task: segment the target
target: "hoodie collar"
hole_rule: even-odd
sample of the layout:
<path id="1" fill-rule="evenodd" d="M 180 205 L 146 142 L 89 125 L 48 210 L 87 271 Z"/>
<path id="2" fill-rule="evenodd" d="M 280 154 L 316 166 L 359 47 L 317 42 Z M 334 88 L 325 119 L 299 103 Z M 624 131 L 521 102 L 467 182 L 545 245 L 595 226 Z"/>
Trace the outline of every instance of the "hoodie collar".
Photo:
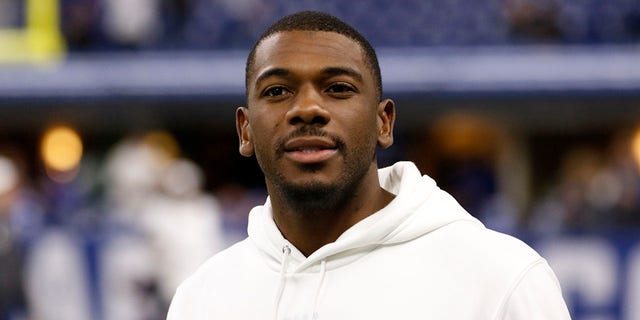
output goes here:
<path id="1" fill-rule="evenodd" d="M 306 269 L 310 272 L 318 272 L 321 260 L 327 260 L 326 269 L 332 269 L 348 263 L 366 254 L 375 247 L 407 241 L 428 233 L 454 221 L 465 220 L 477 221 L 464 211 L 452 197 L 438 188 L 434 180 L 420 172 L 412 162 L 398 162 L 392 166 L 378 170 L 381 187 L 397 196 L 387 206 L 359 222 L 344 232 L 337 240 L 322 247 L 308 257 L 306 257 L 282 236 L 273 219 L 270 199 L 268 197 L 264 205 L 253 208 L 250 213 L 248 228 L 249 237 L 263 255 L 268 266 L 276 271 L 281 269 L 283 256 L 282 250 L 287 245 L 291 250 L 287 266 L 288 272 L 301 272 Z"/>

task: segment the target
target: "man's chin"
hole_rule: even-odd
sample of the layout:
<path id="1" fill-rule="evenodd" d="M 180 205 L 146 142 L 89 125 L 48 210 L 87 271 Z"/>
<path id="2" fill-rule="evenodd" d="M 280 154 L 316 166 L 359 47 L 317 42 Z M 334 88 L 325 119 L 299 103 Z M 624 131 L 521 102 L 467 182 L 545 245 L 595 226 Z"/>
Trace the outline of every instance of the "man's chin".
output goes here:
<path id="1" fill-rule="evenodd" d="M 314 197 L 324 197 L 334 192 L 338 188 L 333 184 L 316 181 L 311 181 L 309 182 L 305 182 L 289 183 L 284 185 L 283 187 L 285 194 L 303 198 Z"/>
<path id="2" fill-rule="evenodd" d="M 288 184 L 281 186 L 284 195 L 289 203 L 296 207 L 297 211 L 312 214 L 319 212 L 323 212 L 341 203 L 345 195 L 343 191 L 334 184 L 322 183 L 316 181 L 312 182 L 292 184 Z"/>
<path id="3" fill-rule="evenodd" d="M 340 176 L 334 173 L 328 171 L 323 167 L 319 167 L 308 166 L 304 170 L 296 171 L 291 170 L 287 175 L 280 176 L 280 184 L 284 187 L 292 191 L 298 190 L 301 192 L 321 193 L 339 187 L 340 181 Z"/>

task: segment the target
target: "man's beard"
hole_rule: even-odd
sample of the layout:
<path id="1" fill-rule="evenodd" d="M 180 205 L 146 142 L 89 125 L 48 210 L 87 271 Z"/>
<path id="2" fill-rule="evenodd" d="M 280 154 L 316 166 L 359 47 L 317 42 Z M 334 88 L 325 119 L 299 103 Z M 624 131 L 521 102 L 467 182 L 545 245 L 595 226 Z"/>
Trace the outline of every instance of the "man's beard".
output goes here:
<path id="1" fill-rule="evenodd" d="M 349 153 L 343 140 L 338 137 L 330 135 L 320 129 L 313 127 L 301 127 L 301 129 L 282 139 L 276 145 L 276 158 L 284 156 L 283 144 L 289 139 L 302 136 L 319 136 L 328 137 L 334 141 L 338 150 L 344 157 L 344 169 L 337 180 L 332 183 L 322 183 L 314 181 L 303 183 L 293 183 L 285 178 L 284 173 L 272 171 L 269 175 L 265 170 L 265 174 L 275 188 L 277 188 L 293 211 L 300 213 L 309 218 L 330 216 L 334 212 L 345 206 L 349 201 L 355 197 L 358 188 L 369 169 L 371 164 L 375 159 L 375 149 L 369 152 L 363 148 L 356 148 Z M 305 170 L 310 172 L 322 170 L 323 164 L 310 164 L 305 166 Z"/>
<path id="2" fill-rule="evenodd" d="M 368 167 L 361 166 L 360 168 L 347 165 L 345 171 L 341 176 L 339 180 L 333 183 L 310 182 L 301 184 L 294 184 L 280 176 L 278 181 L 274 181 L 273 185 L 278 188 L 288 204 L 292 208 L 294 212 L 300 213 L 309 218 L 330 216 L 334 212 L 345 206 L 349 201 L 355 197 L 359 185 L 367 171 Z"/>

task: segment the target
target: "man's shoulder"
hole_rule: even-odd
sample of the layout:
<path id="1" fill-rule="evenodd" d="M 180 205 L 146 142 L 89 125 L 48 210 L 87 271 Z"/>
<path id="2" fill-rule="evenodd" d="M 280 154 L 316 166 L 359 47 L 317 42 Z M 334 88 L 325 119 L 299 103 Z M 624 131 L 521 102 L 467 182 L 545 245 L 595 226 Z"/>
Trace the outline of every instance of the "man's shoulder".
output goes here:
<path id="1" fill-rule="evenodd" d="M 459 223 L 453 223 L 441 229 L 434 232 L 433 236 L 441 237 L 443 242 L 447 243 L 448 250 L 464 255 L 466 260 L 471 260 L 476 264 L 488 263 L 492 265 L 494 269 L 514 269 L 521 270 L 544 259 L 535 250 L 523 241 L 514 236 L 489 229 L 480 224 L 461 222 Z"/>
<path id="2" fill-rule="evenodd" d="M 516 318 L 521 319 L 566 319 L 570 318 L 563 300 L 559 283 L 553 271 L 545 259 L 533 248 L 517 237 L 482 227 L 478 227 L 475 232 L 471 232 L 466 240 L 470 249 L 466 253 L 473 261 L 476 284 L 485 288 L 490 287 L 499 288 L 498 292 L 502 296 L 502 300 L 496 312 L 498 319 Z"/>
<path id="3" fill-rule="evenodd" d="M 523 279 L 528 277 L 532 270 L 543 269 L 548 270 L 548 264 L 534 249 L 516 237 L 488 229 L 481 224 L 459 221 L 448 225 L 416 240 L 419 244 L 413 249 L 420 252 L 428 252 L 423 261 L 421 269 L 431 268 L 440 278 L 447 279 L 450 284 L 463 284 L 464 289 L 468 291 L 470 295 L 476 294 L 480 296 L 484 295 L 487 300 L 492 297 L 496 301 L 505 298 Z M 437 266 L 431 266 L 433 260 L 437 261 Z M 544 285 L 557 285 L 550 282 Z M 470 287 L 465 284 L 475 284 Z"/>

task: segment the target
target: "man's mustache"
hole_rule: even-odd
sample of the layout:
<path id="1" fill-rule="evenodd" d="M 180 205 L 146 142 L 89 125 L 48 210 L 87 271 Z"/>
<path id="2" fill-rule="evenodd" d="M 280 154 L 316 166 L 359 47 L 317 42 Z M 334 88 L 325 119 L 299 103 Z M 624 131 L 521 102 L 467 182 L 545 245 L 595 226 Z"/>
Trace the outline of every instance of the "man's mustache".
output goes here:
<path id="1" fill-rule="evenodd" d="M 284 148 L 285 144 L 290 140 L 295 138 L 304 137 L 319 137 L 328 138 L 332 140 L 336 146 L 339 151 L 343 151 L 346 145 L 343 139 L 337 135 L 331 134 L 320 128 L 316 126 L 309 125 L 305 125 L 293 131 L 286 136 L 282 138 L 277 140 L 275 144 L 276 154 L 279 157 L 285 154 Z"/>

